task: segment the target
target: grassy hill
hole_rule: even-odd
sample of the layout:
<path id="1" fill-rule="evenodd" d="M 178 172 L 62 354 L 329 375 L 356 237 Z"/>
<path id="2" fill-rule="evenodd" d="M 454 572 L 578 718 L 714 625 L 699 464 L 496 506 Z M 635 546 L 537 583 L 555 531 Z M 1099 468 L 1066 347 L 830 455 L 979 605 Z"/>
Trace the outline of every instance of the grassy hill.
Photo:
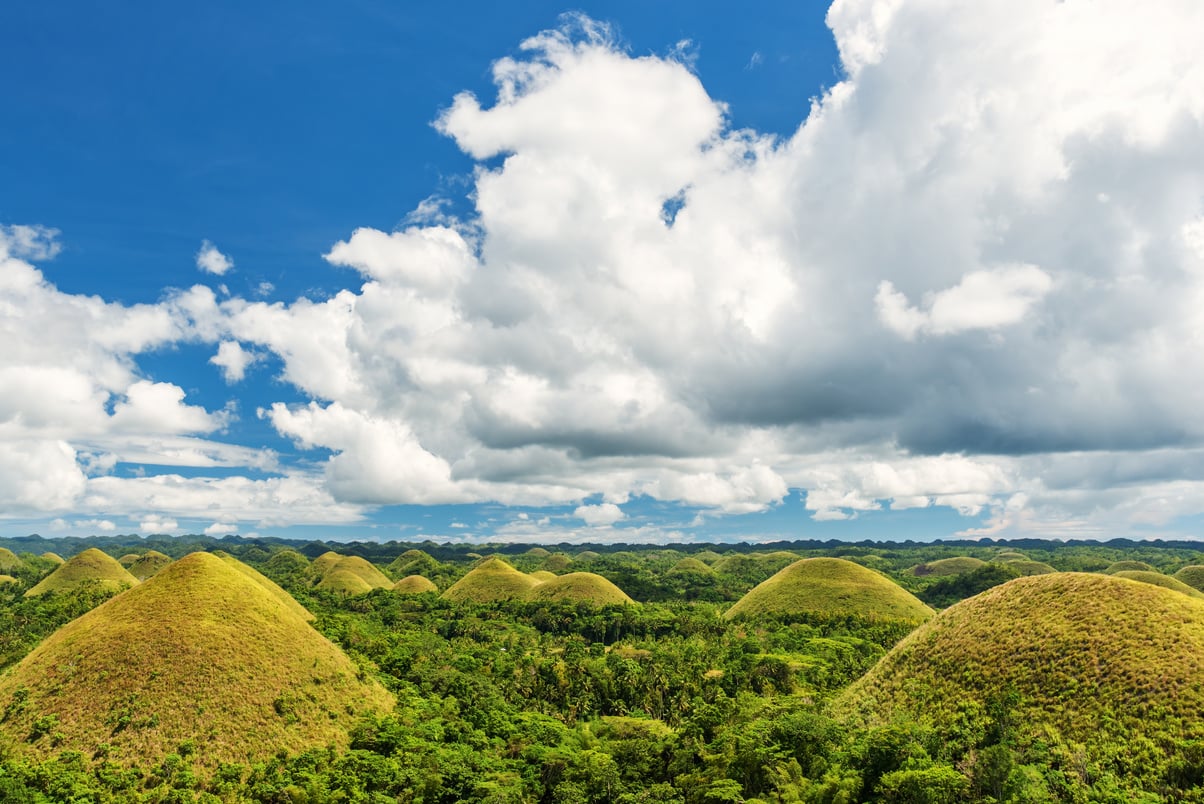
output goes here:
<path id="1" fill-rule="evenodd" d="M 314 559 L 310 565 L 311 571 L 319 578 L 326 574 L 333 566 L 341 560 L 344 556 L 330 550 Z"/>
<path id="2" fill-rule="evenodd" d="M 1118 577 L 1155 585 L 1174 590 L 1192 597 L 1204 599 L 1204 594 L 1180 580 L 1156 571 L 1124 570 L 1113 573 L 1114 577 Z"/>
<path id="3" fill-rule="evenodd" d="M 173 563 L 145 583 L 115 597 L 59 629 L 0 679 L 0 704 L 8 714 L 0 724 L 1 750 L 44 757 L 72 750 L 126 764 L 163 756 L 190 739 L 199 746 L 198 762 L 211 769 L 219 762 L 247 762 L 268 759 L 280 750 L 294 752 L 310 746 L 348 745 L 347 731 L 360 711 L 390 711 L 393 698 L 377 683 L 359 678 L 355 664 L 261 584 L 218 556 L 197 552 Z"/>
<path id="4" fill-rule="evenodd" d="M 0 572 L 10 572 L 23 567 L 23 562 L 17 555 L 7 548 L 0 547 Z"/>
<path id="5" fill-rule="evenodd" d="M 324 574 L 316 586 L 317 589 L 347 595 L 354 595 L 365 594 L 372 591 L 375 587 L 370 584 L 359 575 L 349 570 L 333 569 Z"/>
<path id="6" fill-rule="evenodd" d="M 16 585 L 20 583 L 19 579 L 13 576 L 5 574 L 0 574 L 0 586 Z"/>
<path id="7" fill-rule="evenodd" d="M 40 557 L 55 564 L 64 564 L 66 560 L 56 553 L 47 551 L 41 554 Z"/>
<path id="8" fill-rule="evenodd" d="M 1172 577 L 1200 591 L 1204 591 L 1204 565 L 1190 565 L 1182 568 L 1175 573 Z"/>
<path id="9" fill-rule="evenodd" d="M 152 576 L 172 561 L 170 557 L 158 551 L 150 550 L 128 565 L 127 570 L 142 582 Z"/>
<path id="10" fill-rule="evenodd" d="M 393 591 L 402 594 L 418 594 L 426 592 L 438 592 L 438 588 L 433 582 L 421 575 L 412 575 L 401 579 L 393 585 Z"/>
<path id="11" fill-rule="evenodd" d="M 552 580 L 558 577 L 556 574 L 547 570 L 537 570 L 527 574 L 541 583 Z"/>
<path id="12" fill-rule="evenodd" d="M 633 600 L 612 582 L 602 576 L 586 572 L 574 572 L 554 578 L 538 585 L 530 593 L 530 599 L 539 601 L 543 600 L 563 602 L 586 603 L 599 606 L 621 604 L 634 604 Z"/>
<path id="13" fill-rule="evenodd" d="M 1046 563 L 1025 559 L 1010 559 L 1001 563 L 1006 563 L 1008 567 L 1019 571 L 1022 575 L 1029 576 L 1053 573 L 1057 571 L 1054 567 Z"/>
<path id="14" fill-rule="evenodd" d="M 131 574 L 112 557 L 95 548 L 90 548 L 73 557 L 57 568 L 49 575 L 25 593 L 26 597 L 38 596 L 43 594 L 75 588 L 86 583 L 94 583 L 103 588 L 118 591 L 137 585 L 140 581 Z"/>
<path id="15" fill-rule="evenodd" d="M 1157 586 L 1099 574 L 1061 573 L 1016 579 L 950 607 L 906 637 L 864 677 L 846 690 L 833 708 L 845 718 L 870 724 L 890 722 L 901 717 L 923 718 L 948 738 L 968 717 L 983 719 L 991 706 L 1009 698 L 1015 703 L 1006 721 L 1042 739 L 1092 740 L 1104 728 L 1128 742 L 1160 730 L 1173 740 L 1204 733 L 1204 686 L 1198 682 L 1204 672 L 1204 602 Z"/>
<path id="16" fill-rule="evenodd" d="M 675 563 L 668 573 L 672 575 L 691 574 L 709 576 L 714 575 L 714 571 L 709 565 L 698 559 L 693 557 L 685 557 Z"/>
<path id="17" fill-rule="evenodd" d="M 217 556 L 233 568 L 245 575 L 271 594 L 279 601 L 299 617 L 307 621 L 312 621 L 315 617 L 290 594 L 270 579 L 257 570 L 223 551 L 214 551 L 213 555 Z"/>
<path id="18" fill-rule="evenodd" d="M 482 561 L 443 593 L 444 598 L 455 601 L 489 602 L 505 600 L 526 599 L 532 588 L 539 583 L 536 579 L 517 570 L 499 558 L 493 557 Z"/>
<path id="19" fill-rule="evenodd" d="M 911 569 L 911 573 L 917 577 L 958 575 L 978 569 L 984 566 L 988 563 L 978 558 L 968 556 L 955 556 L 920 564 Z"/>
<path id="20" fill-rule="evenodd" d="M 417 549 L 411 549 L 404 552 L 385 568 L 390 576 L 402 578 L 411 575 L 421 575 L 431 573 L 439 568 L 439 562 L 424 551 Z"/>
<path id="21" fill-rule="evenodd" d="M 360 578 L 371 588 L 389 588 L 393 587 L 393 581 L 389 578 L 374 565 L 362 557 L 356 556 L 344 556 L 334 563 L 327 573 L 350 573 Z"/>
<path id="22" fill-rule="evenodd" d="M 812 558 L 797 561 L 755 587 L 724 614 L 729 619 L 762 615 L 809 613 L 827 616 L 858 616 L 871 619 L 923 622 L 933 615 L 932 609 L 888 578 L 872 570 L 847 560 L 834 558 Z"/>

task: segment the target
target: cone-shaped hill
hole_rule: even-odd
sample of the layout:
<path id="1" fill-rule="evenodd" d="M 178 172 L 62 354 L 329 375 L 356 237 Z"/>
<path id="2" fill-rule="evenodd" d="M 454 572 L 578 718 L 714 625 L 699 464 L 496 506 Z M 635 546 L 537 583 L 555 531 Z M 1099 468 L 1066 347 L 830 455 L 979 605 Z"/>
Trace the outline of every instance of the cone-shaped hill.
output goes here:
<path id="1" fill-rule="evenodd" d="M 1197 598 L 1204 599 L 1204 594 L 1180 580 L 1156 571 L 1124 570 L 1112 574 L 1116 577 L 1124 578 L 1154 585 L 1173 590 Z"/>
<path id="2" fill-rule="evenodd" d="M 985 709 L 1006 695 L 1018 701 L 1008 721 L 1036 731 L 1051 726 L 1068 740 L 1087 740 L 1106 725 L 1125 733 L 1124 742 L 1153 729 L 1186 730 L 1199 735 L 1204 727 L 1204 652 L 1204 601 L 1153 585 L 1092 573 L 1058 573 L 1015 579 L 948 608 L 903 639 L 868 674 L 848 688 L 834 704 L 836 714 L 869 723 L 886 723 L 897 717 L 920 716 L 938 727 L 962 721 L 953 714 Z"/>
<path id="3" fill-rule="evenodd" d="M 725 615 L 728 619 L 769 615 L 808 613 L 826 616 L 855 616 L 877 620 L 890 620 L 920 623 L 933 616 L 932 609 L 884 575 L 847 560 L 835 558 L 811 558 L 797 561 L 755 587 L 728 610 Z"/>
<path id="4" fill-rule="evenodd" d="M 396 582 L 392 587 L 394 592 L 401 594 L 418 594 L 428 592 L 438 592 L 438 588 L 435 583 L 421 575 L 410 575 Z"/>
<path id="5" fill-rule="evenodd" d="M 1017 571 L 1026 576 L 1048 574 L 1058 572 L 1053 566 L 1042 562 L 1024 559 L 1013 559 L 1002 563 L 1006 564 L 1009 568 Z"/>
<path id="6" fill-rule="evenodd" d="M 65 563 L 65 559 L 56 553 L 47 551 L 40 555 L 41 558 L 59 565 Z"/>
<path id="7" fill-rule="evenodd" d="M 136 553 L 127 553 L 117 558 L 118 563 L 124 567 L 128 568 L 142 556 Z"/>
<path id="8" fill-rule="evenodd" d="M 142 582 L 152 576 L 172 561 L 170 557 L 158 551 L 150 550 L 127 566 L 127 570 Z"/>
<path id="9" fill-rule="evenodd" d="M 90 548 L 73 557 L 58 567 L 49 575 L 25 593 L 26 598 L 53 592 L 66 591 L 93 582 L 102 588 L 114 591 L 119 591 L 139 584 L 139 580 L 131 574 L 112 557 L 95 548 Z"/>
<path id="10" fill-rule="evenodd" d="M 0 586 L 16 585 L 20 583 L 19 579 L 13 576 L 5 574 L 0 574 Z"/>
<path id="11" fill-rule="evenodd" d="M 221 762 L 245 763 L 269 758 L 279 751 L 295 752 L 308 747 L 348 744 L 347 730 L 362 711 L 388 711 L 395 704 L 390 694 L 375 682 L 359 679 L 355 664 L 254 579 L 213 554 L 193 553 L 169 565 L 148 581 L 112 599 L 59 629 L 0 679 L 0 703 L 9 714 L 0 725 L 2 749 L 43 758 L 69 749 L 127 764 L 162 756 L 191 738 L 204 746 L 197 760 L 211 769 Z M 33 727 L 39 718 L 55 717 L 55 744 Z"/>
<path id="12" fill-rule="evenodd" d="M 424 551 L 417 549 L 411 549 L 404 552 L 386 567 L 387 571 L 394 577 L 404 577 L 410 575 L 419 575 L 433 572 L 438 569 L 440 565 L 438 561 Z"/>
<path id="13" fill-rule="evenodd" d="M 532 588 L 538 584 L 538 580 L 515 569 L 501 559 L 494 557 L 482 561 L 443 593 L 444 598 L 455 601 L 468 601 L 480 603 L 527 598 Z"/>
<path id="14" fill-rule="evenodd" d="M 330 565 L 324 572 L 316 588 L 348 594 L 361 594 L 379 588 L 388 589 L 393 587 L 393 582 L 371 563 L 359 556 L 341 556 L 339 560 Z M 324 556 L 314 562 L 315 567 Z"/>
<path id="15" fill-rule="evenodd" d="M 329 551 L 314 558 L 310 566 L 312 572 L 320 578 L 324 575 L 337 563 L 345 556 L 332 551 Z"/>
<path id="16" fill-rule="evenodd" d="M 19 569 L 24 566 L 23 562 L 17 555 L 7 548 L 0 548 L 0 572 L 9 572 Z"/>
<path id="17" fill-rule="evenodd" d="M 607 579 L 597 574 L 586 572 L 573 572 L 537 585 L 530 593 L 530 599 L 537 601 L 549 601 L 590 604 L 597 606 L 635 604 L 633 600 L 617 586 Z"/>
<path id="18" fill-rule="evenodd" d="M 556 574 L 547 570 L 537 570 L 527 574 L 541 583 L 543 583 L 557 578 Z"/>
<path id="19" fill-rule="evenodd" d="M 911 570 L 912 574 L 918 577 L 933 576 L 949 576 L 963 574 L 986 566 L 986 562 L 978 558 L 967 556 L 957 556 L 936 560 L 918 565 Z"/>
<path id="20" fill-rule="evenodd" d="M 1178 570 L 1172 577 L 1200 591 L 1204 591 L 1204 565 L 1189 565 Z"/>
<path id="21" fill-rule="evenodd" d="M 694 575 L 709 576 L 714 575 L 714 571 L 709 565 L 698 559 L 693 557 L 685 557 L 676 562 L 672 568 L 667 573 L 671 575 Z"/>

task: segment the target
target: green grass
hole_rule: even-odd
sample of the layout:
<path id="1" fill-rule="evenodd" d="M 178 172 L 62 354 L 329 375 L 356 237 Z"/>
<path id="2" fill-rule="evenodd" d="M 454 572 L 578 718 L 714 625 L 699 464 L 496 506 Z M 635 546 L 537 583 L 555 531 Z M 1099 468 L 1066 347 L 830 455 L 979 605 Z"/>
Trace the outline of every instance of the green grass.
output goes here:
<path id="1" fill-rule="evenodd" d="M 20 583 L 19 579 L 7 574 L 0 574 L 0 586 L 15 585 Z"/>
<path id="2" fill-rule="evenodd" d="M 1093 573 L 1060 573 L 1016 579 L 952 606 L 902 640 L 867 675 L 847 689 L 836 702 L 833 710 L 840 716 L 873 725 L 903 718 L 923 719 L 947 737 L 974 712 L 985 713 L 993 702 L 1013 696 L 1015 710 L 1008 719 L 1039 736 L 1048 727 L 1070 740 L 1088 740 L 1103 726 L 1135 737 L 1158 729 L 1179 736 L 1204 734 L 1204 602 L 1154 585 Z"/>
<path id="3" fill-rule="evenodd" d="M 564 553 L 553 553 L 546 557 L 542 563 L 542 569 L 558 573 L 563 572 L 569 568 L 574 560 L 568 555 Z"/>
<path id="4" fill-rule="evenodd" d="M 553 580 L 558 576 L 556 574 L 547 570 L 537 570 L 529 573 L 527 573 L 541 583 L 548 581 Z"/>
<path id="5" fill-rule="evenodd" d="M 886 576 L 847 560 L 834 558 L 812 558 L 797 561 L 755 587 L 724 614 L 729 619 L 762 615 L 813 614 L 828 616 L 855 616 L 871 619 L 921 623 L 934 615 L 931 609 Z"/>
<path id="6" fill-rule="evenodd" d="M 1027 555 L 1018 551 L 1002 551 L 996 555 L 990 560 L 1000 562 L 1023 561 L 1029 560 Z"/>
<path id="7" fill-rule="evenodd" d="M 918 577 L 933 576 L 946 576 L 959 575 L 986 566 L 987 562 L 977 558 L 968 556 L 957 556 L 937 560 L 918 565 L 911 570 L 912 574 Z"/>
<path id="8" fill-rule="evenodd" d="M 697 553 L 693 554 L 694 558 L 707 564 L 713 566 L 715 562 L 719 561 L 722 557 L 720 554 L 710 550 L 704 550 Z"/>
<path id="9" fill-rule="evenodd" d="M 127 553 L 117 558 L 118 563 L 127 568 L 129 567 L 141 557 L 141 555 L 137 553 Z"/>
<path id="10" fill-rule="evenodd" d="M 387 573 L 393 577 L 403 578 L 409 575 L 432 573 L 440 567 L 439 562 L 422 550 L 411 549 L 404 552 L 386 567 Z"/>
<path id="11" fill-rule="evenodd" d="M 526 599 L 531 589 L 539 583 L 536 579 L 515 569 L 500 558 L 492 557 L 483 560 L 442 594 L 444 598 L 454 601 L 470 601 L 480 603 L 507 600 L 519 600 Z"/>
<path id="12" fill-rule="evenodd" d="M 338 563 L 344 556 L 333 551 L 328 551 L 314 559 L 310 565 L 311 571 L 319 578 L 332 568 L 334 564 Z"/>
<path id="13" fill-rule="evenodd" d="M 573 572 L 542 583 L 532 589 L 529 594 L 530 600 L 581 603 L 586 603 L 599 606 L 621 604 L 634 604 L 633 600 L 617 586 L 602 576 L 587 572 Z"/>
<path id="14" fill-rule="evenodd" d="M 158 551 L 150 550 L 127 566 L 127 570 L 142 582 L 152 576 L 172 561 L 170 557 Z"/>
<path id="15" fill-rule="evenodd" d="M 537 546 L 529 549 L 523 554 L 527 556 L 541 558 L 546 558 L 552 554 L 550 551 L 542 547 Z"/>
<path id="16" fill-rule="evenodd" d="M 66 560 L 56 553 L 47 551 L 40 555 L 41 558 L 56 564 L 64 564 Z"/>
<path id="17" fill-rule="evenodd" d="M 394 582 L 389 578 L 374 565 L 362 557 L 356 556 L 344 556 L 334 563 L 324 575 L 335 573 L 350 573 L 360 578 L 371 588 L 392 588 Z"/>
<path id="18" fill-rule="evenodd" d="M 1204 591 L 1204 565 L 1190 565 L 1182 568 L 1175 573 L 1173 577 L 1200 591 Z"/>
<path id="19" fill-rule="evenodd" d="M 52 592 L 63 591 L 74 588 L 86 583 L 94 583 L 103 588 L 118 591 L 138 584 L 139 580 L 131 574 L 112 557 L 95 548 L 90 548 L 73 557 L 57 568 L 49 575 L 25 593 L 25 597 L 33 597 Z"/>
<path id="20" fill-rule="evenodd" d="M 1153 572 L 1157 571 L 1153 566 L 1145 562 L 1137 560 L 1122 560 L 1113 563 L 1103 570 L 1104 574 L 1115 574 L 1128 571 Z"/>
<path id="21" fill-rule="evenodd" d="M 1192 597 L 1204 599 L 1204 594 L 1180 580 L 1156 571 L 1127 570 L 1112 573 L 1113 576 L 1155 585 L 1174 590 Z"/>
<path id="22" fill-rule="evenodd" d="M 587 562 L 595 560 L 600 557 L 600 554 L 594 551 L 588 550 L 578 553 L 573 559 L 578 562 Z"/>
<path id="23" fill-rule="evenodd" d="M 379 684 L 360 677 L 356 667 L 342 652 L 252 577 L 213 554 L 194 553 L 169 565 L 150 580 L 115 597 L 59 629 L 0 679 L 1 749 L 45 759 L 66 750 L 80 751 L 85 758 L 106 758 L 120 764 L 143 763 L 176 751 L 187 740 L 199 745 L 198 762 L 210 770 L 220 762 L 251 762 L 269 759 L 279 751 L 294 752 L 310 747 L 348 745 L 348 730 L 361 711 L 390 711 L 394 700 Z"/>
<path id="24" fill-rule="evenodd" d="M 273 581 L 255 569 L 223 551 L 214 551 L 214 555 L 218 556 L 230 566 L 242 573 L 266 590 L 295 614 L 306 621 L 312 621 L 315 617 L 291 595 Z"/>
<path id="25" fill-rule="evenodd" d="M 369 593 L 375 588 L 356 573 L 346 570 L 332 569 L 324 574 L 316 586 L 317 589 L 345 595 L 357 595 Z"/>
<path id="26" fill-rule="evenodd" d="M 433 582 L 421 575 L 412 575 L 401 579 L 393 585 L 393 591 L 402 594 L 418 594 L 426 592 L 438 592 L 438 588 Z"/>

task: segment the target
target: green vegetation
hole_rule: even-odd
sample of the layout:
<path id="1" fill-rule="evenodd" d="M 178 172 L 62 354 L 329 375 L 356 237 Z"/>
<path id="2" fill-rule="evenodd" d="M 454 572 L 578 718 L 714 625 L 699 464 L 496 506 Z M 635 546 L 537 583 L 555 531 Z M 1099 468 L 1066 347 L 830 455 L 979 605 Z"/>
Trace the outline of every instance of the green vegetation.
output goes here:
<path id="1" fill-rule="evenodd" d="M 920 564 L 913 568 L 912 573 L 917 576 L 943 576 L 958 575 L 980 569 L 988 563 L 976 557 L 966 556 L 957 556 L 936 560 L 928 563 Z"/>
<path id="2" fill-rule="evenodd" d="M 54 592 L 61 592 L 85 585 L 94 585 L 106 590 L 119 591 L 139 584 L 139 580 L 131 574 L 114 559 L 96 548 L 89 548 L 73 557 L 57 568 L 48 576 L 24 593 L 27 597 L 31 597 Z"/>
<path id="3" fill-rule="evenodd" d="M 48 551 L 41 554 L 40 558 L 58 565 L 65 563 L 65 559 L 56 553 Z"/>
<path id="4" fill-rule="evenodd" d="M 0 539 L 22 562 L 0 589 L 0 766 L 0 802 L 438 802 L 664 804 L 911 801 L 988 802 L 1204 801 L 1204 692 L 1200 692 L 1200 599 L 1098 572 L 1119 561 L 1142 561 L 1167 573 L 1204 564 L 1204 546 L 1186 543 L 1056 543 L 1027 540 L 1009 545 L 1056 573 L 1026 579 L 995 543 L 908 544 L 795 542 L 770 545 L 581 547 L 497 545 L 478 547 L 433 544 L 280 542 L 272 539 L 104 537 L 87 540 Z M 27 598 L 22 595 L 56 568 L 37 554 L 52 546 L 68 556 L 94 546 L 113 556 L 153 549 L 176 559 L 200 548 L 212 553 L 178 562 L 118 597 L 94 583 Z M 308 555 L 329 570 L 350 554 L 403 579 L 386 589 L 330 590 Z M 319 685 L 279 680 L 280 668 L 316 658 L 308 638 L 324 638 L 339 648 L 343 676 Z M 942 612 L 922 625 L 873 610 L 904 590 Z M 789 604 L 730 619 L 723 616 L 760 584 Z M 395 696 L 370 715 L 346 689 L 378 682 Z M 958 575 L 915 575 L 914 567 L 967 558 L 987 562 Z M 593 575 L 546 577 L 545 562 L 561 554 Z M 321 722 L 333 732 L 294 741 L 271 730 L 280 722 L 295 736 Z M 162 585 L 185 562 L 198 562 L 193 583 Z M 610 586 L 638 604 L 611 605 L 590 597 Z M 70 719 L 103 717 L 81 744 Z M 240 601 L 250 601 L 277 614 L 248 619 Z M 553 583 L 591 594 L 539 595 Z M 287 639 L 265 636 L 264 619 L 291 635 Z M 442 596 L 426 580 L 446 590 L 460 582 L 461 599 Z M 811 567 L 800 584 L 789 581 L 798 565 Z M 143 596 L 146 611 L 135 616 L 128 601 Z M 274 698 L 253 697 L 276 683 Z M 230 670 L 219 679 L 207 667 Z"/>
<path id="5" fill-rule="evenodd" d="M 8 752 L 47 759 L 65 750 L 123 765 L 168 755 L 187 742 L 204 744 L 199 764 L 215 770 L 221 762 L 242 762 L 329 743 L 347 746 L 355 712 L 391 710 L 392 699 L 380 685 L 362 679 L 351 661 L 261 585 L 213 555 L 198 552 L 173 563 L 145 583 L 113 598 L 58 630 L 0 680 L 0 706 L 5 707 L 0 729 Z"/>
<path id="6" fill-rule="evenodd" d="M 725 613 L 728 619 L 765 615 L 814 614 L 829 616 L 854 616 L 869 619 L 896 620 L 917 623 L 932 617 L 933 611 L 921 601 L 885 576 L 849 561 L 833 558 L 800 559 L 751 590 Z"/>
<path id="7" fill-rule="evenodd" d="M 1128 571 L 1153 572 L 1157 571 L 1154 567 L 1144 561 L 1132 560 L 1124 560 L 1111 563 L 1103 572 L 1106 574 L 1115 574 Z"/>
<path id="8" fill-rule="evenodd" d="M 707 564 L 695 557 L 687 557 L 677 561 L 669 571 L 670 574 L 693 574 L 705 576 L 710 576 L 714 574 L 714 570 Z"/>
<path id="9" fill-rule="evenodd" d="M 1052 566 L 1045 563 L 1036 561 L 1019 559 L 1013 559 L 1005 562 L 1010 568 L 1018 571 L 1021 575 L 1026 576 L 1038 575 L 1052 573 L 1058 571 Z"/>
<path id="10" fill-rule="evenodd" d="M 532 588 L 529 594 L 531 600 L 586 604 L 596 606 L 634 604 L 633 600 L 613 583 L 599 575 L 587 572 L 574 572 L 545 581 Z"/>

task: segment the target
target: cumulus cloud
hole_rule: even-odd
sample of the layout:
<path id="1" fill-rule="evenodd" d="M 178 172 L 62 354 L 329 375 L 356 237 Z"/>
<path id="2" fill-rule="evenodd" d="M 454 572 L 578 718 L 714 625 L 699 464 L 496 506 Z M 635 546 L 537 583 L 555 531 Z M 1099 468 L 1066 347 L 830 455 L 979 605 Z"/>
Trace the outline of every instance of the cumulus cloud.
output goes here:
<path id="1" fill-rule="evenodd" d="M 200 271 L 219 276 L 225 275 L 234 265 L 231 259 L 220 251 L 209 240 L 204 240 L 195 257 L 197 267 Z"/>
<path id="2" fill-rule="evenodd" d="M 426 204 L 397 232 L 358 228 L 326 253 L 329 264 L 358 272 L 357 284 L 324 299 L 279 303 L 187 290 L 158 305 L 129 308 L 57 293 L 19 254 L 48 253 L 48 233 L 8 234 L 0 294 L 16 327 L 28 306 L 65 328 L 50 345 L 22 338 L 0 364 L 26 387 L 62 390 L 45 410 L 0 382 L 0 429 L 11 446 L 36 435 L 44 465 L 63 473 L 67 495 L 28 488 L 22 497 L 52 511 L 79 499 L 162 505 L 164 488 L 109 476 L 70 481 L 71 450 L 114 451 L 100 436 L 128 427 L 149 437 L 194 438 L 220 431 L 221 415 L 189 405 L 177 385 L 136 375 L 131 357 L 155 345 L 189 339 L 219 344 L 213 363 L 236 382 L 255 353 L 280 358 L 280 378 L 305 400 L 265 406 L 262 418 L 321 468 L 299 482 L 306 503 L 353 519 L 372 505 L 492 501 L 576 506 L 587 533 L 635 494 L 728 514 L 764 510 L 798 490 L 818 519 L 850 518 L 871 510 L 941 506 L 990 519 L 993 532 L 1090 532 L 1111 515 L 1135 529 L 1202 512 L 1196 445 L 1204 441 L 1204 388 L 1186 380 L 1204 370 L 1204 57 L 1204 7 L 1192 0 L 1132 3 L 989 0 L 979 3 L 836 0 L 827 15 L 841 55 L 842 79 L 799 113 L 799 128 L 781 138 L 729 127 L 725 107 L 680 60 L 627 54 L 590 20 L 533 36 L 493 67 L 495 98 L 458 94 L 434 124 L 474 160 L 471 215 L 460 222 Z M 269 521 L 283 486 L 173 480 L 144 479 L 181 490 L 181 504 L 238 504 L 240 520 Z M 534 522 L 520 519 L 506 537 L 528 533 Z"/>
<path id="3" fill-rule="evenodd" d="M 613 503 L 600 503 L 602 504 L 578 506 L 572 514 L 581 519 L 588 525 L 592 527 L 606 527 L 622 520 L 626 516 L 619 506 Z"/>

